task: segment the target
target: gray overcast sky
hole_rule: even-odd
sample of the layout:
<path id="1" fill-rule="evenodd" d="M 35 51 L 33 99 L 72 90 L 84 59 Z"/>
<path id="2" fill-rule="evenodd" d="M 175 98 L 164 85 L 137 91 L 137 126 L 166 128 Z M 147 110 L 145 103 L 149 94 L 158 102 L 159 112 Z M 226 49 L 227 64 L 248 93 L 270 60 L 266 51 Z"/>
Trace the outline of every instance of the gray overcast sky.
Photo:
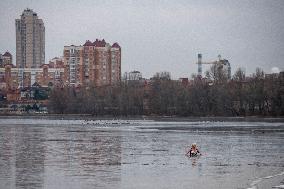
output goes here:
<path id="1" fill-rule="evenodd" d="M 260 67 L 269 73 L 272 67 L 284 68 L 284 0 L 225 0 L 171 0 L 142 1 L 115 0 L 111 1 L 103 0 L 21 0 L 0 0 L 0 22 L 1 26 L 0 35 L 0 52 L 3 53 L 7 50 L 11 52 L 15 60 L 15 21 L 27 7 L 33 9 L 44 22 L 46 30 L 46 62 L 56 56 L 62 56 L 64 45 L 81 45 L 88 39 L 104 38 L 108 42 L 118 42 L 122 47 L 122 72 L 134 70 L 142 71 L 143 76 L 148 78 L 158 71 L 171 71 L 173 78 L 188 77 L 197 72 L 197 53 L 202 53 L 204 61 L 216 60 L 218 53 L 231 62 L 233 72 L 239 67 L 245 68 L 247 74 L 254 72 L 256 67 Z M 210 68 L 207 66 L 203 66 L 203 71 Z"/>

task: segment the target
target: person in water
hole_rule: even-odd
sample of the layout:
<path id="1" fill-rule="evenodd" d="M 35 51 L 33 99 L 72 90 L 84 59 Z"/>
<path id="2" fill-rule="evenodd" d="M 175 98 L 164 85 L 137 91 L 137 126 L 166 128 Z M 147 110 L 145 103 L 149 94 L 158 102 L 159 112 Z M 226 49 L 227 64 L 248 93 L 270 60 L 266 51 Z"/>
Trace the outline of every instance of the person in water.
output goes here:
<path id="1" fill-rule="evenodd" d="M 191 146 L 190 150 L 185 154 L 190 157 L 194 157 L 202 154 L 200 153 L 199 149 L 197 147 L 196 143 L 193 143 Z"/>

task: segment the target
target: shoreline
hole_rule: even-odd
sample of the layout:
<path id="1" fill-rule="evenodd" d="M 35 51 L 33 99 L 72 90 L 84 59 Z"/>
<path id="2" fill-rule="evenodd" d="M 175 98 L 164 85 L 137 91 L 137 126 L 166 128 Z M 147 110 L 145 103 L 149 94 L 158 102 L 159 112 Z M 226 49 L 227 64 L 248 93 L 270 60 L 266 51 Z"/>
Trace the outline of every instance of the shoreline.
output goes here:
<path id="1" fill-rule="evenodd" d="M 29 115 L 0 115 L 0 119 L 47 119 L 64 120 L 62 119 L 69 120 L 79 119 L 86 120 L 150 120 L 154 121 L 177 122 L 198 122 L 202 121 L 221 122 L 280 122 L 284 123 L 284 117 L 260 117 L 256 116 L 238 117 L 219 117 L 221 116 L 215 117 L 187 117 L 165 116 L 145 116 L 141 115 L 135 116 L 94 116 L 87 114 L 50 114 L 42 115 L 36 114 L 33 114 Z"/>
<path id="2" fill-rule="evenodd" d="M 259 134 L 278 133 L 284 133 L 284 127 L 282 126 L 256 126 L 252 127 L 242 126 L 230 126 L 222 127 L 218 126 L 206 127 L 199 126 L 197 127 L 179 126 L 174 126 L 176 127 L 171 126 L 167 127 L 156 126 L 154 127 L 150 127 L 151 129 L 155 129 L 161 131 L 183 131 L 200 132 L 198 133 L 207 132 L 221 132 L 225 133 L 232 132 L 244 133 L 255 134 Z M 149 129 L 149 127 L 138 127 L 141 129 Z"/>

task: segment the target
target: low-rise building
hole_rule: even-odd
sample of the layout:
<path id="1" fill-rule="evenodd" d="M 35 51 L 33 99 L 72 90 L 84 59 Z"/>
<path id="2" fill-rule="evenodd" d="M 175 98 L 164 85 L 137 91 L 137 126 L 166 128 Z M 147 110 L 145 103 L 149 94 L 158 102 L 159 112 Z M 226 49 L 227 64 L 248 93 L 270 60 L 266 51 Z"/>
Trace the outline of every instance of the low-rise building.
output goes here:
<path id="1" fill-rule="evenodd" d="M 2 55 L 0 57 L 1 61 L 0 59 L 0 66 L 2 67 L 7 64 L 12 64 L 12 55 L 7 51 Z"/>
<path id="2" fill-rule="evenodd" d="M 52 66 L 48 64 L 44 64 L 39 68 L 18 68 L 16 67 L 12 64 L 6 64 L 2 67 L 0 67 L 0 88 L 2 89 L 11 90 L 9 89 L 14 90 L 18 88 L 30 87 L 36 82 L 43 87 L 47 87 L 56 85 L 57 86 L 61 86 L 64 80 L 64 67 Z"/>

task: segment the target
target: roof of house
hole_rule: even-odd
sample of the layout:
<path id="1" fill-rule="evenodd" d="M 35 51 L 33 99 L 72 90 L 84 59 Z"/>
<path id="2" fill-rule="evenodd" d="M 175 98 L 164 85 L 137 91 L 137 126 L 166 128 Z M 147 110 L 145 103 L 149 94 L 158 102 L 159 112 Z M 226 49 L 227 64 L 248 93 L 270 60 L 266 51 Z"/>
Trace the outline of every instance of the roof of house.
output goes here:
<path id="1" fill-rule="evenodd" d="M 83 46 L 94 46 L 94 44 L 89 40 L 87 40 Z"/>
<path id="2" fill-rule="evenodd" d="M 102 40 L 100 40 L 96 39 L 93 44 L 95 47 L 105 47 L 106 45 L 106 43 L 104 39 Z"/>
<path id="3" fill-rule="evenodd" d="M 119 44 L 115 42 L 112 46 L 112 47 L 117 48 L 121 48 Z"/>
<path id="4" fill-rule="evenodd" d="M 12 55 L 7 51 L 1 56 L 7 56 L 12 57 Z"/>

